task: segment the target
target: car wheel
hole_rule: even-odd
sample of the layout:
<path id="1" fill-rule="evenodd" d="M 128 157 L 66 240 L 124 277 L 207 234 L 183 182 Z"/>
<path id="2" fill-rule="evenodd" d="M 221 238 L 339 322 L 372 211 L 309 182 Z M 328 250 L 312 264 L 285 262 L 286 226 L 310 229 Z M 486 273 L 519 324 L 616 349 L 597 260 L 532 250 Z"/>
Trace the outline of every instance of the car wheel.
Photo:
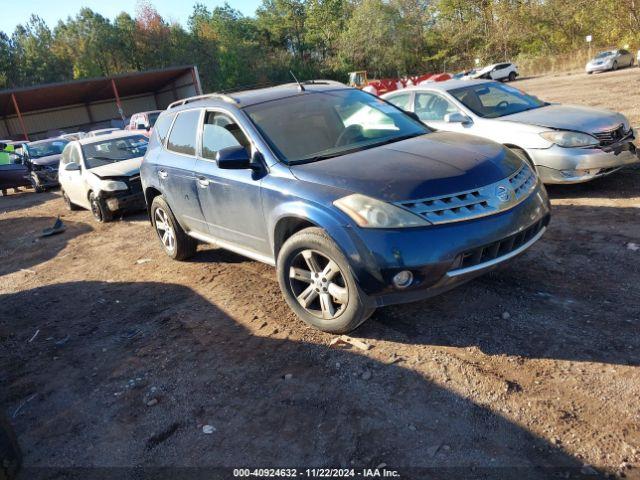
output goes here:
<path id="1" fill-rule="evenodd" d="M 62 196 L 66 206 L 69 211 L 76 211 L 80 209 L 79 207 L 71 202 L 70 199 L 64 190 L 62 192 Z"/>
<path id="2" fill-rule="evenodd" d="M 151 207 L 151 216 L 153 225 L 162 246 L 166 254 L 173 259 L 178 260 L 184 260 L 192 256 L 197 251 L 197 241 L 186 234 L 177 221 L 168 205 L 162 196 L 158 196 L 153 199 Z"/>
<path id="3" fill-rule="evenodd" d="M 91 191 L 89 198 L 90 202 L 91 211 L 95 219 L 100 222 L 106 223 L 112 220 L 112 214 L 107 209 L 103 202 Z"/>
<path id="4" fill-rule="evenodd" d="M 305 229 L 291 236 L 283 245 L 278 255 L 277 264 L 277 274 L 280 287 L 287 303 L 303 321 L 323 331 L 331 333 L 345 333 L 353 330 L 370 317 L 376 309 L 365 305 L 365 297 L 352 274 L 346 259 L 334 242 L 322 229 L 313 227 Z"/>
<path id="5" fill-rule="evenodd" d="M 612 71 L 616 71 L 618 67 L 618 65 L 617 61 L 614 61 L 612 67 Z"/>
<path id="6" fill-rule="evenodd" d="M 30 176 L 30 180 L 33 187 L 36 193 L 40 193 L 45 192 L 46 188 L 40 184 L 39 180 L 35 172 L 31 172 Z"/>
<path id="7" fill-rule="evenodd" d="M 509 82 L 512 82 L 516 80 L 516 76 L 515 72 L 510 72 L 508 78 Z"/>
<path id="8" fill-rule="evenodd" d="M 0 480 L 12 480 L 16 478 L 22 462 L 22 457 L 16 436 L 8 420 L 4 415 L 0 415 Z"/>

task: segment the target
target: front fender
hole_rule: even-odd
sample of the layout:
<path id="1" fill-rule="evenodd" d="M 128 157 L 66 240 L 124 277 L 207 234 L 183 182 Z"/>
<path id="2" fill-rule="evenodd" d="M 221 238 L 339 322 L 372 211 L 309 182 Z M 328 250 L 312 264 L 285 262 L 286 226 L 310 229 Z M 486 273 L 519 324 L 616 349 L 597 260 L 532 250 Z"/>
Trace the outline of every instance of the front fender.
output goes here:
<path id="1" fill-rule="evenodd" d="M 372 281 L 381 281 L 378 269 L 367 267 L 375 266 L 375 258 L 357 232 L 357 226 L 353 225 L 338 211 L 316 203 L 302 200 L 293 200 L 282 203 L 275 208 L 268 227 L 271 248 L 275 253 L 275 233 L 278 222 L 288 218 L 295 218 L 307 221 L 324 230 L 335 243 L 348 260 L 352 273 L 360 285 L 365 285 Z"/>

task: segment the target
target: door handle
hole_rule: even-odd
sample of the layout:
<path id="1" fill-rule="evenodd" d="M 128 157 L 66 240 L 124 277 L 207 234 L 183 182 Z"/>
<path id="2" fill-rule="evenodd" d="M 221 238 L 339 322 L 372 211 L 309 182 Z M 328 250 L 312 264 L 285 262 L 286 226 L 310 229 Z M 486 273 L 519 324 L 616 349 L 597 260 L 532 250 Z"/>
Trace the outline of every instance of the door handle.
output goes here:
<path id="1" fill-rule="evenodd" d="M 201 186 L 202 188 L 206 188 L 209 186 L 210 182 L 209 180 L 204 177 L 197 177 L 197 181 L 200 187 Z"/>
<path id="2" fill-rule="evenodd" d="M 163 169 L 158 171 L 158 176 L 162 179 L 166 179 L 168 175 L 167 171 Z"/>

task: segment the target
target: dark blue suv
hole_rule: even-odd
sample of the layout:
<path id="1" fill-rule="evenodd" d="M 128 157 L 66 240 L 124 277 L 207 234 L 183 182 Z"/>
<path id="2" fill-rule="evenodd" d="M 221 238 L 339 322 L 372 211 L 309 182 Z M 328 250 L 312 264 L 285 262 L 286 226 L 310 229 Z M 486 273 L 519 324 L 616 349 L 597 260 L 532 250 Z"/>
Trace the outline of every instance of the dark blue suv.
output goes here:
<path id="1" fill-rule="evenodd" d="M 402 110 L 374 96 L 335 82 L 319 81 L 222 95 L 214 94 L 176 102 L 159 116 L 140 172 L 150 217 L 166 254 L 181 261 L 194 253 L 200 240 L 276 266 L 278 280 L 286 301 L 301 319 L 322 330 L 335 333 L 350 331 L 367 319 L 378 306 L 418 300 L 446 291 L 522 253 L 543 235 L 549 220 L 549 203 L 543 186 L 528 164 L 498 144 L 472 136 L 433 131 Z"/>

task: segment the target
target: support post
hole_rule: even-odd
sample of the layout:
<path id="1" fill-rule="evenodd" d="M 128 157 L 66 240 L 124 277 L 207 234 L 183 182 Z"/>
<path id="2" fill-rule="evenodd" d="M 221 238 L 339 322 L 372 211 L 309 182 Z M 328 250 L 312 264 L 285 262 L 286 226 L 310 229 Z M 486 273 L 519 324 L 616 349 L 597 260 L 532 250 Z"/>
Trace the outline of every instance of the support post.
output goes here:
<path id="1" fill-rule="evenodd" d="M 202 95 L 202 91 L 199 79 L 199 76 L 197 72 L 197 67 L 193 66 L 191 69 L 191 73 L 195 92 L 196 96 L 201 95 Z"/>
<path id="2" fill-rule="evenodd" d="M 124 124 L 125 120 L 125 117 L 124 112 L 119 95 L 114 79 L 112 77 L 111 82 L 112 89 L 115 97 L 115 98 L 118 109 L 118 111 L 123 122 Z"/>
<path id="3" fill-rule="evenodd" d="M 26 129 L 22 115 L 18 105 L 17 100 L 14 93 L 12 93 L 11 96 L 14 108 L 17 114 L 24 138 L 27 141 L 29 141 L 29 137 Z"/>

